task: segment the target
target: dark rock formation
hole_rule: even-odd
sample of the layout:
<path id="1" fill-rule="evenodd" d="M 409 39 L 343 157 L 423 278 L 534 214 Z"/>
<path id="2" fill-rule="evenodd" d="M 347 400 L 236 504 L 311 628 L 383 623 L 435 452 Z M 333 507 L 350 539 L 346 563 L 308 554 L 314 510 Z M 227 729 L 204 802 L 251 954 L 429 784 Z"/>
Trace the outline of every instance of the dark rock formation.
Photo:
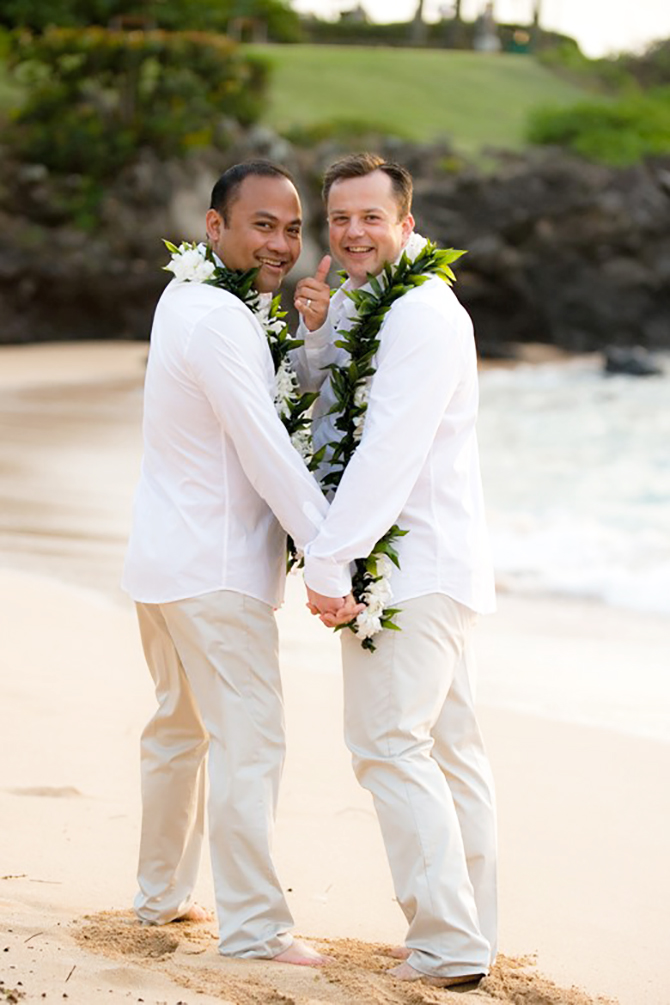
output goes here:
<path id="1" fill-rule="evenodd" d="M 640 377 L 655 376 L 662 375 L 664 371 L 654 360 L 648 351 L 639 346 L 629 348 L 625 347 L 611 346 L 604 351 L 604 372 L 608 374 L 619 374 Z"/>
<path id="2" fill-rule="evenodd" d="M 63 207 L 65 183 L 52 179 L 41 166 L 17 167 L 3 165 L 0 210 L 0 343 L 58 339 L 144 338 L 148 333 L 153 307 L 168 277 L 160 269 L 167 256 L 160 239 L 171 236 L 198 237 L 202 235 L 202 217 L 216 174 L 206 162 L 161 164 L 151 153 L 144 153 L 135 164 L 116 179 L 103 196 L 100 222 L 87 232 L 73 225 Z M 197 206 L 200 226 L 195 230 L 189 211 L 191 201 Z M 72 177 L 73 188 L 80 180 Z"/>
<path id="3" fill-rule="evenodd" d="M 375 145 L 383 153 L 406 164 L 415 177 L 415 213 L 418 229 L 442 245 L 469 249 L 457 268 L 459 296 L 473 316 L 481 350 L 488 355 L 508 354 L 510 342 L 540 341 L 579 351 L 638 345 L 651 349 L 670 347 L 670 157 L 620 171 L 592 165 L 557 152 L 498 157 L 496 170 L 487 174 L 467 167 L 445 146 L 422 147 L 389 140 Z M 344 151 L 332 142 L 308 151 L 296 149 L 264 128 L 238 135 L 225 156 L 204 154 L 187 161 L 163 163 L 146 150 L 104 193 L 100 223 L 87 232 L 75 228 L 67 215 L 67 185 L 75 190 L 81 179 L 54 180 L 41 165 L 16 167 L 0 156 L 0 342 L 107 337 L 146 338 L 154 305 L 167 277 L 160 269 L 166 258 L 161 239 L 200 239 L 211 187 L 219 172 L 236 160 L 259 155 L 277 158 L 296 171 L 305 204 L 307 227 L 303 270 L 314 268 L 327 239 L 319 193 L 322 169 Z"/>
<path id="4" fill-rule="evenodd" d="M 539 340 L 577 351 L 594 350 L 610 344 L 670 347 L 670 159 L 625 170 L 611 170 L 556 154 L 511 159 L 493 174 L 485 177 L 471 172 L 440 180 L 419 178 L 415 203 L 417 221 L 441 243 L 470 249 L 459 268 L 459 295 L 472 314 L 479 334 L 489 342 Z"/>

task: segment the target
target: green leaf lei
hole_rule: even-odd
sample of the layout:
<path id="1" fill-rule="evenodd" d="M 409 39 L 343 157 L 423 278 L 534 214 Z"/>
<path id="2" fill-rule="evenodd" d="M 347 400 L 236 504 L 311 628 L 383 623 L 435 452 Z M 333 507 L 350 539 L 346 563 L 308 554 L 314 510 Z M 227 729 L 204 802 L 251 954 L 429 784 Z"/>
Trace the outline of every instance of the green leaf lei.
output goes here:
<path id="1" fill-rule="evenodd" d="M 313 457 L 311 438 L 311 420 L 307 414 L 318 393 L 300 393 L 297 380 L 290 363 L 289 352 L 303 345 L 303 340 L 291 338 L 285 321 L 286 313 L 280 309 L 280 296 L 272 297 L 266 308 L 254 286 L 258 268 L 247 270 L 232 270 L 219 263 L 208 246 L 194 242 L 183 242 L 178 246 L 164 239 L 164 243 L 171 255 L 171 260 L 163 269 L 173 272 L 176 278 L 184 281 L 205 283 L 227 291 L 239 299 L 256 317 L 264 329 L 273 363 L 276 381 L 275 406 L 295 448 L 312 471 L 320 460 Z M 288 543 L 287 570 L 303 561 L 290 537 Z"/>
<path id="2" fill-rule="evenodd" d="M 329 366 L 331 384 L 336 400 L 329 414 L 338 414 L 334 424 L 342 435 L 318 452 L 318 461 L 329 448 L 329 473 L 321 480 L 325 489 L 336 489 L 359 443 L 367 407 L 367 393 L 370 382 L 376 371 L 374 359 L 380 345 L 380 330 L 391 307 L 398 299 L 435 275 L 451 286 L 456 277 L 449 266 L 466 252 L 453 249 L 439 249 L 430 240 L 412 260 L 404 251 L 397 265 L 386 264 L 378 276 L 367 275 L 369 288 L 344 291 L 356 306 L 356 321 L 350 329 L 337 332 L 336 346 L 346 351 L 349 361 L 344 365 L 333 364 Z M 366 604 L 366 610 L 345 625 L 361 639 L 363 648 L 374 652 L 372 636 L 382 629 L 400 630 L 394 619 L 401 609 L 384 606 L 391 596 L 388 580 L 393 565 L 400 567 L 394 543 L 407 533 L 395 524 L 378 540 L 367 559 L 356 559 L 351 591 L 357 601 Z M 344 282 L 347 278 L 346 273 L 341 273 Z"/>

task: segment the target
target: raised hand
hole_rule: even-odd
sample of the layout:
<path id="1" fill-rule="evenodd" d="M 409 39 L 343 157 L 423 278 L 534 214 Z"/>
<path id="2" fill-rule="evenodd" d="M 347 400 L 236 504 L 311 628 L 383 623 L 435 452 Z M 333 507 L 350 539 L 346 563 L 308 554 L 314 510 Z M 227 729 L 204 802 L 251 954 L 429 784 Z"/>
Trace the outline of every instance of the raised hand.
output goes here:
<path id="1" fill-rule="evenodd" d="M 314 276 L 301 279 L 297 284 L 295 294 L 294 303 L 309 331 L 314 331 L 323 325 L 327 316 L 330 299 L 330 287 L 325 280 L 331 265 L 331 259 L 330 255 L 325 255 L 319 264 Z"/>
<path id="2" fill-rule="evenodd" d="M 345 624 L 352 620 L 364 609 L 365 605 L 356 602 L 351 592 L 347 597 L 328 597 L 320 594 L 306 586 L 308 600 L 307 607 L 313 615 L 318 615 L 323 623 L 328 627 L 335 627 L 341 624 Z"/>

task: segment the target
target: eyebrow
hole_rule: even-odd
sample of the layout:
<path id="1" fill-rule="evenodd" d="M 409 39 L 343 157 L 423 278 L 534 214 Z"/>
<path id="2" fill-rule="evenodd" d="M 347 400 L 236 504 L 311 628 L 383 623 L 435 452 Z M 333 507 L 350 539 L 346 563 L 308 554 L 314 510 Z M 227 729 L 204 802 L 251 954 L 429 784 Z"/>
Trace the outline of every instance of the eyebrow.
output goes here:
<path id="1" fill-rule="evenodd" d="M 279 222 L 279 218 L 270 212 L 265 210 L 259 210 L 254 213 L 254 219 L 265 219 L 277 223 Z M 298 224 L 302 226 L 302 218 L 298 217 L 288 223 L 289 226 Z"/>
<path id="2" fill-rule="evenodd" d="M 388 212 L 381 207 L 368 207 L 358 211 L 361 213 L 370 213 L 374 212 L 381 213 Z M 343 208 L 336 208 L 330 211 L 329 211 L 328 215 L 345 214 L 351 212 L 350 210 Z"/>

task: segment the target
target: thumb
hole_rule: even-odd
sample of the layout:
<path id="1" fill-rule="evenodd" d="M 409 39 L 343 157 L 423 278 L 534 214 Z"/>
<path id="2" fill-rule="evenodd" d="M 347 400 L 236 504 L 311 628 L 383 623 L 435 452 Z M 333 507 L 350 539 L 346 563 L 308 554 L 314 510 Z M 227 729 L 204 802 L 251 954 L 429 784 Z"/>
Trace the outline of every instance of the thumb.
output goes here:
<path id="1" fill-rule="evenodd" d="M 331 262 L 332 260 L 330 255 L 325 255 L 319 264 L 314 277 L 317 281 L 324 282 L 331 266 Z"/>

